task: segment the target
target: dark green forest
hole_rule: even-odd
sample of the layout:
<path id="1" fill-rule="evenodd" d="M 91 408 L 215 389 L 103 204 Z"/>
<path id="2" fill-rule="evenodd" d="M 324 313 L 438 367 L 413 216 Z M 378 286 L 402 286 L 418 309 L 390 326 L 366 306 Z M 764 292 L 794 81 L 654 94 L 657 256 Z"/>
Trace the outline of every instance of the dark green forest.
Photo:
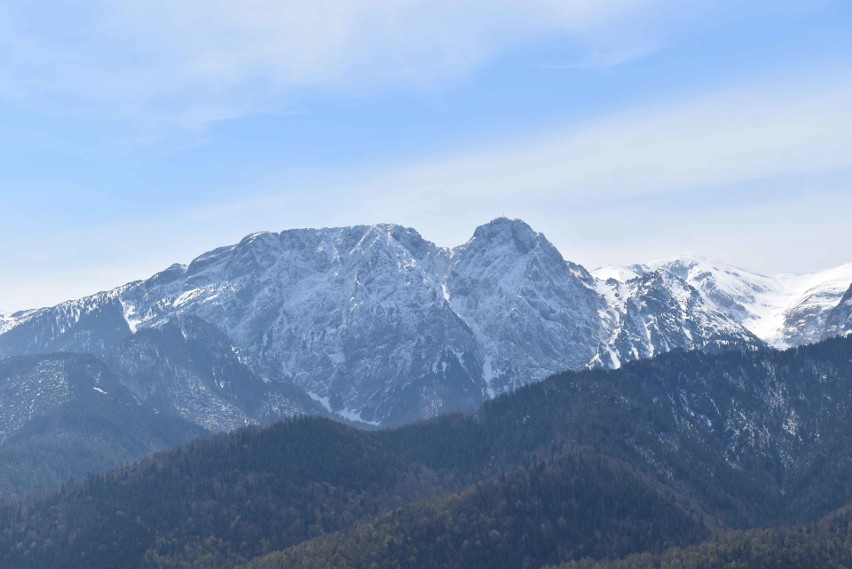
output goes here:
<path id="1" fill-rule="evenodd" d="M 597 558 L 646 550 L 659 551 L 673 545 L 690 543 L 709 534 L 698 513 L 679 503 L 676 496 L 611 459 L 580 454 L 541 464 L 477 484 L 461 493 L 422 502 L 390 512 L 376 520 L 359 525 L 352 530 L 315 539 L 282 552 L 269 555 L 247 565 L 247 569 L 332 567 L 375 568 L 407 567 L 485 569 L 493 567 L 540 568 L 543 564 L 565 559 Z"/>
<path id="2" fill-rule="evenodd" d="M 633 554 L 623 559 L 604 561 L 595 561 L 590 559 L 553 566 L 547 569 L 772 569 L 846 569 L 852 566 L 852 512 L 848 507 L 817 523 L 806 527 L 763 529 L 727 533 L 707 542 L 687 548 L 673 548 L 660 554 L 649 553 Z"/>
<path id="3" fill-rule="evenodd" d="M 561 374 L 488 402 L 475 415 L 449 415 L 391 431 L 365 432 L 326 419 L 303 418 L 204 439 L 122 469 L 69 484 L 47 495 L 7 500 L 0 508 L 0 566 L 17 568 L 210 567 L 539 567 L 577 561 L 579 567 L 680 566 L 677 555 L 718 559 L 719 567 L 780 567 L 762 552 L 770 549 L 782 559 L 822 559 L 827 567 L 844 565 L 841 549 L 849 543 L 848 514 L 831 512 L 852 503 L 852 337 L 785 351 L 703 353 L 678 351 L 611 371 L 601 370 Z"/>

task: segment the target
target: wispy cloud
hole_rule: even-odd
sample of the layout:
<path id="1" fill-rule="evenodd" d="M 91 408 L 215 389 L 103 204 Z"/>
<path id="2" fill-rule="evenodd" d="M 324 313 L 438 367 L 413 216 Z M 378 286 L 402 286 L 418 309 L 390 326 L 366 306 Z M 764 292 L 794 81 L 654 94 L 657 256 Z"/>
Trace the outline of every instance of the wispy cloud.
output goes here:
<path id="1" fill-rule="evenodd" d="M 597 70 L 606 71 L 623 64 L 640 59 L 651 54 L 658 49 L 658 44 L 649 40 L 642 42 L 631 42 L 630 45 L 606 50 L 590 51 L 581 57 L 576 57 L 567 61 L 538 63 L 538 68 L 554 70 Z"/>
<path id="2" fill-rule="evenodd" d="M 149 122 L 191 127 L 282 106 L 295 89 L 331 89 L 336 92 L 369 91 L 386 87 L 435 88 L 463 78 L 519 44 L 551 38 L 564 38 L 597 53 L 639 53 L 623 39 L 644 37 L 637 29 L 646 27 L 648 16 L 670 0 L 395 0 L 228 0 L 138 1 L 122 0 L 93 0 L 88 3 L 46 11 L 34 3 L 12 2 L 0 11 L 0 51 L 6 63 L 0 71 L 0 94 L 28 107 L 59 113 L 88 113 L 99 118 L 135 118 Z"/>
<path id="3" fill-rule="evenodd" d="M 837 79 L 852 76 L 834 69 L 830 73 L 786 76 L 735 89 L 718 91 L 690 99 L 663 102 L 650 107 L 615 113 L 587 124 L 430 161 L 393 172 L 370 181 L 368 185 L 376 190 L 377 199 L 387 203 L 387 191 L 394 187 L 392 202 L 403 208 L 420 209 L 442 201 L 440 197 L 471 205 L 497 199 L 520 203 L 573 200 L 587 202 L 603 195 L 608 200 L 677 191 L 692 191 L 762 179 L 826 173 L 851 167 L 847 150 L 852 144 L 852 82 Z"/>
<path id="4" fill-rule="evenodd" d="M 795 73 L 737 88 L 615 113 L 581 125 L 490 147 L 478 147 L 404 167 L 373 166 L 372 171 L 317 172 L 296 184 L 275 177 L 240 188 L 240 197 L 186 209 L 159 213 L 155 219 L 111 219 L 66 233 L 58 243 L 52 234 L 41 237 L 51 258 L 35 263 L 3 259 L 4 266 L 20 278 L 0 284 L 0 300 L 14 307 L 43 304 L 144 277 L 176 261 L 187 261 L 202 251 L 237 240 L 244 234 L 263 229 L 393 222 L 413 226 L 441 245 L 456 245 L 467 240 L 475 226 L 502 213 L 523 218 L 547 234 L 567 258 L 590 265 L 643 261 L 693 248 L 767 273 L 818 269 L 850 261 L 848 212 L 852 204 L 852 170 L 847 151 L 852 145 L 852 81 L 838 81 L 843 69 L 834 68 L 831 73 Z M 50 279 L 30 274 L 38 267 L 50 267 Z M 85 253 L 85 262 L 73 257 Z"/>
<path id="5" fill-rule="evenodd" d="M 845 262 L 844 213 L 827 206 L 839 195 L 852 195 L 852 169 L 847 150 L 852 144 L 852 82 L 839 82 L 837 68 L 830 73 L 795 73 L 731 89 L 615 113 L 579 126 L 488 147 L 479 147 L 403 167 L 375 169 L 372 173 L 339 172 L 337 179 L 318 173 L 311 187 L 294 188 L 284 183 L 250 198 L 204 210 L 203 225 L 217 227 L 219 217 L 242 230 L 388 221 L 414 226 L 444 246 L 465 242 L 474 226 L 502 213 L 525 218 L 548 233 L 570 258 L 590 263 L 633 262 L 676 252 L 682 244 L 673 235 L 689 235 L 689 247 L 723 256 L 766 271 L 800 270 L 782 252 L 806 241 L 790 227 L 808 227 L 815 231 L 806 244 L 814 250 L 797 258 L 802 268 L 813 269 L 809 262 Z M 780 246 L 744 250 L 738 244 L 771 232 Z M 814 227 L 834 227 L 831 243 L 821 243 L 823 236 Z M 314 205 L 318 199 L 325 204 L 319 213 Z M 714 233 L 724 227 L 725 239 Z M 760 259 L 772 253 L 771 263 Z M 311 199 L 294 199 L 300 195 L 311 195 Z M 760 192 L 753 201 L 749 192 Z M 722 224 L 720 218 L 737 220 Z M 717 192 L 719 200 L 707 198 Z"/>

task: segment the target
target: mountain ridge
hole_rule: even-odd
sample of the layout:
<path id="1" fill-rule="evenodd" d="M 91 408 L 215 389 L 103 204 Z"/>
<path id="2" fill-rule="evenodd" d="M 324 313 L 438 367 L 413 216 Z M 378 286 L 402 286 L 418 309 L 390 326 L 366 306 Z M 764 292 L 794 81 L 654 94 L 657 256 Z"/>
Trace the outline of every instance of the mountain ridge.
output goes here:
<path id="1" fill-rule="evenodd" d="M 477 228 L 469 241 L 451 249 L 436 246 L 413 229 L 392 224 L 252 233 L 233 245 L 213 249 L 185 265 L 173 265 L 147 279 L 55 306 L 15 313 L 0 322 L 0 357 L 60 351 L 105 353 L 142 330 L 163 327 L 182 317 L 195 317 L 218 329 L 239 354 L 247 368 L 264 381 L 292 385 L 336 415 L 368 424 L 395 425 L 449 411 L 471 409 L 488 398 L 566 369 L 612 367 L 674 349 L 760 349 L 768 343 L 750 328 L 757 296 L 745 298 L 739 289 L 758 286 L 751 272 L 738 282 L 729 270 L 710 271 L 690 262 L 632 266 L 630 281 L 603 280 L 579 265 L 566 260 L 550 242 L 520 219 L 498 218 Z M 785 317 L 792 346 L 845 332 L 851 326 L 838 311 L 844 293 L 835 286 L 816 290 Z"/>
<path id="2" fill-rule="evenodd" d="M 652 271 L 665 270 L 695 287 L 712 306 L 736 320 L 768 344 L 777 348 L 792 347 L 820 340 L 843 332 L 832 331 L 827 321 L 829 313 L 841 303 L 844 292 L 852 285 L 852 262 L 812 273 L 766 275 L 735 266 L 713 257 L 693 252 L 687 252 L 680 255 L 627 266 L 605 266 L 592 271 L 594 275 L 624 283 Z"/>

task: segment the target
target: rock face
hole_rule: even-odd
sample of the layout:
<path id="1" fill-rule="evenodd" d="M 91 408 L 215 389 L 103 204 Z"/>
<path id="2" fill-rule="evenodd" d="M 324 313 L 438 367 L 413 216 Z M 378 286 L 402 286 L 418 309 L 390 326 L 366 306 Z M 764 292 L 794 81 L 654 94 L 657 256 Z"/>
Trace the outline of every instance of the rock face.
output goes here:
<path id="1" fill-rule="evenodd" d="M 686 254 L 677 258 L 655 261 L 645 265 L 634 265 L 628 269 L 637 274 L 645 274 L 650 271 L 664 271 L 677 277 L 697 290 L 707 304 L 730 320 L 742 325 L 771 346 L 779 348 L 793 347 L 818 341 L 824 338 L 848 333 L 852 328 L 852 322 L 842 318 L 844 310 L 840 305 L 850 303 L 845 295 L 852 284 L 852 263 L 812 274 L 765 276 L 734 267 L 716 259 L 696 254 Z M 608 267 L 607 275 L 614 269 Z"/>
<path id="2" fill-rule="evenodd" d="M 605 270 L 599 278 L 582 267 L 566 261 L 546 238 L 521 221 L 500 218 L 478 228 L 469 242 L 454 249 L 439 248 L 411 229 L 393 225 L 298 230 L 250 235 L 237 244 L 203 254 L 187 266 L 175 265 L 149 279 L 53 307 L 0 317 L 0 357 L 58 351 L 88 352 L 105 357 L 127 389 L 142 401 L 209 429 L 220 430 L 281 415 L 323 409 L 350 420 L 379 425 L 400 424 L 446 411 L 471 409 L 484 399 L 570 368 L 609 367 L 675 349 L 756 349 L 767 345 L 795 345 L 849 328 L 848 320 L 832 313 L 852 279 L 838 292 L 844 269 L 820 282 L 766 277 L 690 258 Z M 774 311 L 784 288 L 807 288 L 797 303 Z M 214 373 L 226 373 L 227 383 Z"/>
<path id="3" fill-rule="evenodd" d="M 826 326 L 823 332 L 823 338 L 842 335 L 849 335 L 852 331 L 852 285 L 850 285 L 838 304 L 829 313 L 826 319 Z"/>
<path id="4" fill-rule="evenodd" d="M 127 287 L 122 287 L 113 291 L 100 293 L 78 300 L 69 301 L 53 307 L 20 312 L 0 319 L 0 358 L 25 354 L 63 352 L 102 353 L 131 333 L 119 297 Z"/>
<path id="5" fill-rule="evenodd" d="M 447 299 L 450 305 L 473 333 L 476 341 L 478 358 L 482 366 L 481 382 L 490 396 L 551 374 L 556 369 L 578 369 L 587 366 L 599 351 L 603 336 L 599 313 L 607 308 L 604 299 L 595 291 L 591 275 L 581 266 L 566 263 L 558 251 L 544 237 L 519 220 L 499 219 L 477 229 L 469 242 L 451 251 L 449 255 L 449 270 L 445 276 Z"/>
<path id="6" fill-rule="evenodd" d="M 611 279 L 599 285 L 602 294 L 610 299 L 607 316 L 609 324 L 610 336 L 597 362 L 606 367 L 619 367 L 623 362 L 646 358 L 678 348 L 713 350 L 736 348 L 741 349 L 755 349 L 763 345 L 761 341 L 711 304 L 693 287 L 677 276 L 664 269 L 645 273 L 624 283 Z"/>
<path id="7" fill-rule="evenodd" d="M 228 431 L 250 424 L 270 422 L 280 418 L 308 412 L 321 413 L 323 409 L 299 389 L 285 382 L 265 382 L 244 364 L 238 351 L 218 328 L 194 316 L 176 317 L 159 328 L 144 329 L 128 337 L 105 356 L 106 362 L 133 396 L 158 412 L 166 412 L 211 431 Z"/>

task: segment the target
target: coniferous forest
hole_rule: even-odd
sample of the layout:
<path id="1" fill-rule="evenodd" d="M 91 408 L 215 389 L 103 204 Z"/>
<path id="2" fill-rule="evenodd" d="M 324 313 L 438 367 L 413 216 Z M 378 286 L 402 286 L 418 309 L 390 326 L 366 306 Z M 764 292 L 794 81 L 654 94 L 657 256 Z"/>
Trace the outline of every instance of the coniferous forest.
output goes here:
<path id="1" fill-rule="evenodd" d="M 21 568 L 204 567 L 289 568 L 504 567 L 508 568 L 759 567 L 844 567 L 850 565 L 850 506 L 852 499 L 852 418 L 852 337 L 784 351 L 674 352 L 612 371 L 600 370 L 561 374 L 488 402 L 474 415 L 449 415 L 393 430 L 363 431 L 324 418 L 303 418 L 202 439 L 119 470 L 70 483 L 51 493 L 6 499 L 0 510 L 0 566 Z"/>

